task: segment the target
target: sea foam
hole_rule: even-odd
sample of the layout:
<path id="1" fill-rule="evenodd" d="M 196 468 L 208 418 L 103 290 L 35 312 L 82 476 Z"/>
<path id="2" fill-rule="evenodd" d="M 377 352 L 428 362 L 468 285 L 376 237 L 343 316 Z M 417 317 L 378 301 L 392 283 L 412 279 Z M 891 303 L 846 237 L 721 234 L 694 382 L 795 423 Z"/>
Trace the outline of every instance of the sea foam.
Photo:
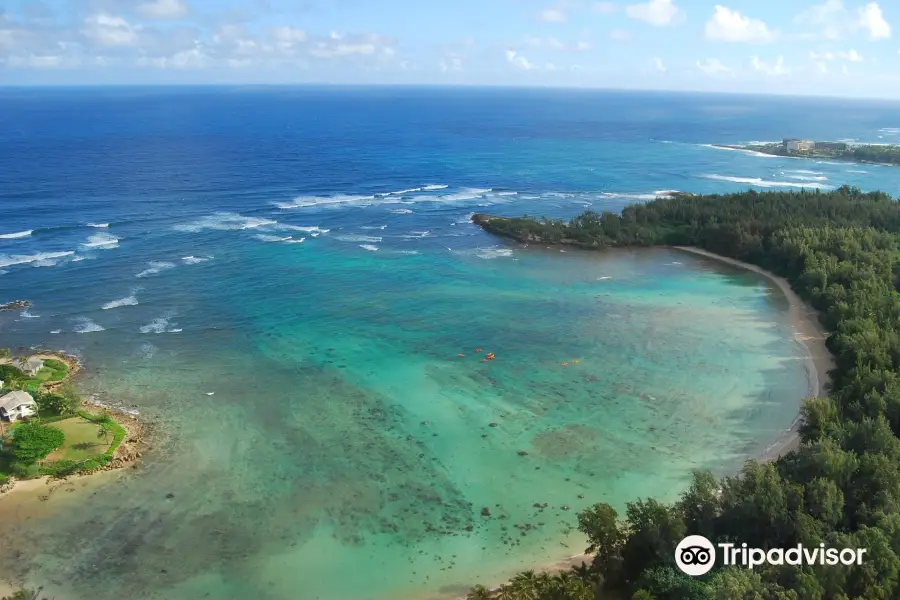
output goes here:
<path id="1" fill-rule="evenodd" d="M 191 255 L 191 256 L 182 257 L 182 261 L 186 264 L 190 265 L 197 264 L 211 260 L 213 258 L 212 256 L 202 257 L 196 257 Z"/>
<path id="2" fill-rule="evenodd" d="M 106 329 L 87 317 L 80 317 L 76 319 L 76 324 L 74 332 L 79 334 L 103 331 Z"/>
<path id="3" fill-rule="evenodd" d="M 100 233 L 89 237 L 86 242 L 82 244 L 82 247 L 86 249 L 110 249 L 118 247 L 120 239 L 117 237 L 107 233 Z"/>
<path id="4" fill-rule="evenodd" d="M 43 261 L 52 261 L 74 255 L 75 251 L 66 251 L 62 252 L 55 252 L 39 253 L 28 255 L 4 255 L 0 254 L 0 268 L 10 266 L 22 264 L 35 263 Z"/>
<path id="5" fill-rule="evenodd" d="M 770 188 L 783 187 L 832 189 L 834 186 L 829 185 L 818 182 L 803 183 L 797 182 L 769 181 L 759 178 L 726 176 L 713 174 L 705 174 L 701 177 L 712 180 L 745 184 L 758 187 Z"/>
<path id="6" fill-rule="evenodd" d="M 102 307 L 103 310 L 108 310 L 125 306 L 133 306 L 139 304 L 138 300 L 136 296 L 137 290 L 132 290 L 131 294 L 128 297 L 106 303 Z"/>
<path id="7" fill-rule="evenodd" d="M 368 251 L 378 251 L 378 247 L 373 245 L 367 244 L 363 244 L 359 246 L 359 247 Z"/>
<path id="8" fill-rule="evenodd" d="M 371 236 L 357 235 L 340 235 L 335 238 L 341 241 L 352 242 L 361 242 L 376 243 L 382 241 L 382 237 Z"/>
<path id="9" fill-rule="evenodd" d="M 275 225 L 279 224 L 275 220 L 253 217 L 249 217 L 234 213 L 227 213 L 222 212 L 203 217 L 191 222 L 174 226 L 174 230 L 189 233 L 196 233 L 205 230 L 218 230 L 222 231 L 251 229 Z"/>
<path id="10" fill-rule="evenodd" d="M 109 223 L 87 223 L 87 227 L 98 228 L 107 228 L 109 227 Z"/>
<path id="11" fill-rule="evenodd" d="M 174 263 L 163 261 L 152 261 L 148 263 L 149 267 L 135 276 L 141 278 L 157 274 L 163 271 L 177 267 Z"/>
<path id="12" fill-rule="evenodd" d="M 18 239 L 27 237 L 32 236 L 33 230 L 26 230 L 28 231 L 15 232 L 17 233 L 0 234 L 0 239 Z"/>

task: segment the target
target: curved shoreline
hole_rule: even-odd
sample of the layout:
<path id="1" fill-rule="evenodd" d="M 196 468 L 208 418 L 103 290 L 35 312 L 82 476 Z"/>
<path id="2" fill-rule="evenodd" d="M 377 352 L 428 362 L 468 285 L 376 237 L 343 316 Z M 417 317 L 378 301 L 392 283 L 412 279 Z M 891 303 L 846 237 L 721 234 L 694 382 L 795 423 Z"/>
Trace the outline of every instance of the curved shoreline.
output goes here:
<path id="1" fill-rule="evenodd" d="M 826 345 L 828 333 L 819 321 L 818 312 L 801 299 L 786 279 L 755 265 L 720 255 L 700 248 L 688 246 L 659 246 L 684 252 L 761 275 L 781 291 L 788 301 L 788 309 L 789 319 L 794 330 L 794 339 L 806 349 L 806 369 L 809 383 L 808 396 L 826 396 L 829 384 L 829 372 L 834 366 L 834 360 Z M 798 429 L 800 418 L 799 413 L 789 428 L 764 451 L 756 460 L 764 462 L 773 461 L 797 448 L 800 442 Z M 589 563 L 594 559 L 592 554 L 579 554 L 559 559 L 555 562 L 536 565 L 531 568 L 536 572 L 556 572 L 569 569 L 582 563 Z M 491 585 L 489 590 L 496 593 L 506 582 Z M 466 596 L 453 595 L 452 600 L 465 600 Z M 445 600 L 452 598 L 448 595 Z"/>
<path id="2" fill-rule="evenodd" d="M 825 345 L 828 335 L 818 318 L 818 312 L 800 298 L 786 279 L 755 265 L 713 253 L 699 248 L 686 246 L 673 246 L 672 248 L 759 274 L 771 282 L 784 294 L 789 304 L 789 318 L 794 330 L 794 339 L 806 348 L 806 365 L 809 381 L 808 396 L 826 396 L 829 384 L 829 373 L 835 366 L 833 357 Z M 764 461 L 774 460 L 798 447 L 799 443 L 799 413 L 788 431 L 768 447 L 759 460 Z"/>

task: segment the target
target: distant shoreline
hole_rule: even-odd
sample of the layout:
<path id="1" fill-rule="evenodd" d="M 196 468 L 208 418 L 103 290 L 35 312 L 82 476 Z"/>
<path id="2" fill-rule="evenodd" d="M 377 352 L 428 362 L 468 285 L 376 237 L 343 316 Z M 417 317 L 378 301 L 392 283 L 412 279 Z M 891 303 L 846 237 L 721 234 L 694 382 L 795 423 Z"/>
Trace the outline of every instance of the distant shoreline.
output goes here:
<path id="1" fill-rule="evenodd" d="M 897 150 L 900 146 L 893 145 L 861 144 L 853 146 L 848 145 L 846 150 L 818 150 L 796 151 L 790 152 L 784 149 L 781 144 L 754 144 L 744 145 L 710 144 L 711 147 L 721 149 L 753 152 L 770 156 L 797 159 L 814 159 L 839 161 L 854 164 L 863 164 L 887 166 L 900 166 L 900 160 L 896 156 Z M 854 154 L 854 149 L 861 150 L 869 155 L 878 155 L 880 151 L 890 150 L 894 152 L 890 160 L 874 160 Z"/>

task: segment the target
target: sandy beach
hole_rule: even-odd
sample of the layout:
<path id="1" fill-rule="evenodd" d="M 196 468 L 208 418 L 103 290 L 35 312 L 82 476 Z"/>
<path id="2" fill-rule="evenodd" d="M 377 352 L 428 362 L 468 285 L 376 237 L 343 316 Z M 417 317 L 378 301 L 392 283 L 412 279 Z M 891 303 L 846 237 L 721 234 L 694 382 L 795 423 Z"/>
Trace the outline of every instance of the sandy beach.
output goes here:
<path id="1" fill-rule="evenodd" d="M 818 318 L 818 313 L 798 296 L 787 280 L 755 265 L 719 255 L 699 248 L 676 246 L 675 249 L 756 273 L 764 277 L 771 282 L 784 294 L 789 304 L 789 318 L 794 330 L 795 339 L 807 349 L 806 368 L 809 380 L 809 396 L 823 396 L 827 394 L 829 379 L 829 372 L 834 366 L 834 359 L 825 345 L 828 335 Z M 780 439 L 776 439 L 758 459 L 762 461 L 771 461 L 797 448 L 799 444 L 799 435 L 797 430 L 800 415 Z M 532 566 L 536 572 L 555 572 L 569 569 L 584 562 L 590 564 L 593 559 L 593 555 L 581 554 L 562 559 L 558 562 Z M 454 600 L 463 600 L 466 596 L 453 596 Z"/>
<path id="2" fill-rule="evenodd" d="M 789 303 L 789 317 L 794 330 L 795 339 L 807 349 L 807 362 L 806 366 L 809 379 L 809 396 L 826 396 L 829 384 L 829 371 L 834 368 L 834 359 L 826 347 L 827 333 L 818 318 L 818 313 L 801 299 L 791 287 L 787 280 L 755 265 L 719 255 L 699 248 L 676 246 L 675 249 L 741 268 L 761 275 L 773 283 L 785 296 Z M 799 435 L 796 427 L 800 424 L 796 419 L 788 432 L 773 443 L 759 459 L 763 461 L 774 460 L 799 446 Z"/>

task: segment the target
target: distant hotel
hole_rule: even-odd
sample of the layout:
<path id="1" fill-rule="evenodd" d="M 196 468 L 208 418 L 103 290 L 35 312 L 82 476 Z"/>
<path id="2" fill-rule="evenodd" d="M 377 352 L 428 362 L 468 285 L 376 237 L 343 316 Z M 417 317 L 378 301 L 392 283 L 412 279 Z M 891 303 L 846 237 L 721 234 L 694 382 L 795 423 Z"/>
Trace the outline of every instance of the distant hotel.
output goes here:
<path id="1" fill-rule="evenodd" d="M 848 147 L 847 143 L 839 142 L 817 142 L 808 140 L 794 139 L 784 139 L 782 145 L 787 152 L 810 152 L 816 150 L 822 150 L 845 151 Z"/>

